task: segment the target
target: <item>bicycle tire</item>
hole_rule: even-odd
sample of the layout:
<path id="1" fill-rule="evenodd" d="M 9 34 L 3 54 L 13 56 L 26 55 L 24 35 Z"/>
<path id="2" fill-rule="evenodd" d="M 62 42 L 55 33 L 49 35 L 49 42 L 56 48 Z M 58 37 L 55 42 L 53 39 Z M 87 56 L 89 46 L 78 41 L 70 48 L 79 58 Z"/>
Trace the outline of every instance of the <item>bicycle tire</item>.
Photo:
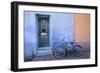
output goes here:
<path id="1" fill-rule="evenodd" d="M 53 55 L 54 55 L 56 59 L 61 59 L 65 58 L 66 54 L 66 50 L 62 47 L 57 47 L 59 48 L 55 48 L 54 52 L 53 50 Z"/>

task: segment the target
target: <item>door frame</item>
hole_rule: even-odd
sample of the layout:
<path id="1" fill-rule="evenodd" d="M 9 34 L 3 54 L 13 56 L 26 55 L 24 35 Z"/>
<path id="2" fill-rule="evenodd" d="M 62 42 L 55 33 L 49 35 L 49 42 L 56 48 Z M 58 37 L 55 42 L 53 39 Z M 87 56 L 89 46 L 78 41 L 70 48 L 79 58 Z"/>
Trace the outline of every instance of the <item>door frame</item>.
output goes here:
<path id="1" fill-rule="evenodd" d="M 38 26 L 39 28 L 38 23 L 38 17 L 41 16 L 47 16 L 48 18 L 48 30 L 49 28 L 48 34 L 49 42 L 49 46 L 45 46 L 48 47 L 50 47 L 50 15 L 44 14 L 36 14 L 36 37 L 37 35 L 36 41 L 37 45 L 36 50 L 36 54 L 38 52 L 39 48 L 39 43 L 38 40 L 39 40 L 38 33 Z M 40 47 L 41 48 L 46 48 L 44 47 Z"/>

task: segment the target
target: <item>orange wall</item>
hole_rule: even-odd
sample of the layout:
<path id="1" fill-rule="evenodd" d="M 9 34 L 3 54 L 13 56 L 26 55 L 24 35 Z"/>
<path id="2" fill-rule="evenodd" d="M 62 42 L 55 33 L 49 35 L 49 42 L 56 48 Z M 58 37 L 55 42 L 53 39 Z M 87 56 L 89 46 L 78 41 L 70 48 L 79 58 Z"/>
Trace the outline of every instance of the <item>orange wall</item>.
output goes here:
<path id="1" fill-rule="evenodd" d="M 75 41 L 78 42 L 90 42 L 90 15 L 88 14 L 75 14 Z"/>

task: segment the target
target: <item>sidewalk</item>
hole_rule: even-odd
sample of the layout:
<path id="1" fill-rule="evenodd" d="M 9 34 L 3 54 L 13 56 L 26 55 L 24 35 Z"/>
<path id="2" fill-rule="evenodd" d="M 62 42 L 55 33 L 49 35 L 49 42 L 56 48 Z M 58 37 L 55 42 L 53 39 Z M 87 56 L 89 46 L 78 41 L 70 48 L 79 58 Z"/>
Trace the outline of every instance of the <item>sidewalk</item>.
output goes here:
<path id="1" fill-rule="evenodd" d="M 62 59 L 58 59 L 60 60 L 64 60 L 77 59 L 85 59 L 90 58 L 90 52 L 88 51 L 83 51 L 82 53 L 81 51 L 81 56 L 79 56 L 69 55 Z M 34 61 L 47 61 L 50 60 L 48 61 L 53 60 L 59 60 L 57 59 L 51 54 L 48 55 L 38 56 L 37 56 L 33 59 L 31 60 Z"/>

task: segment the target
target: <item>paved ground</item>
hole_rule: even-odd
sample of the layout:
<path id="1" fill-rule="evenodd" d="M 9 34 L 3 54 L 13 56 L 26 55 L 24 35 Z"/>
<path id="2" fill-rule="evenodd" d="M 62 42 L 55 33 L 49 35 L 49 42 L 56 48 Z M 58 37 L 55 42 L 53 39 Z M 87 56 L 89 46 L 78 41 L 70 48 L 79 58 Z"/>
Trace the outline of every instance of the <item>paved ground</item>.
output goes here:
<path id="1" fill-rule="evenodd" d="M 39 56 L 35 56 L 34 58 L 30 57 L 26 58 L 28 59 L 23 61 L 27 62 L 32 61 L 42 61 L 55 60 L 67 60 L 80 59 L 85 59 L 90 58 L 90 44 L 87 43 L 83 44 L 84 43 L 81 44 L 79 43 L 83 48 L 80 53 L 82 54 L 80 56 L 76 56 L 72 54 L 67 55 L 65 58 L 61 59 L 59 59 L 55 58 L 55 56 L 51 54 Z"/>
<path id="2" fill-rule="evenodd" d="M 76 59 L 85 59 L 90 58 L 90 52 L 88 51 L 84 51 L 80 53 L 82 54 L 79 56 L 77 56 L 70 54 L 65 57 L 66 58 L 60 59 L 59 60 L 63 60 Z M 58 59 L 53 56 L 55 55 L 50 54 L 49 55 L 37 56 L 35 57 L 31 60 L 29 61 L 43 61 L 54 60 L 58 60 Z"/>

